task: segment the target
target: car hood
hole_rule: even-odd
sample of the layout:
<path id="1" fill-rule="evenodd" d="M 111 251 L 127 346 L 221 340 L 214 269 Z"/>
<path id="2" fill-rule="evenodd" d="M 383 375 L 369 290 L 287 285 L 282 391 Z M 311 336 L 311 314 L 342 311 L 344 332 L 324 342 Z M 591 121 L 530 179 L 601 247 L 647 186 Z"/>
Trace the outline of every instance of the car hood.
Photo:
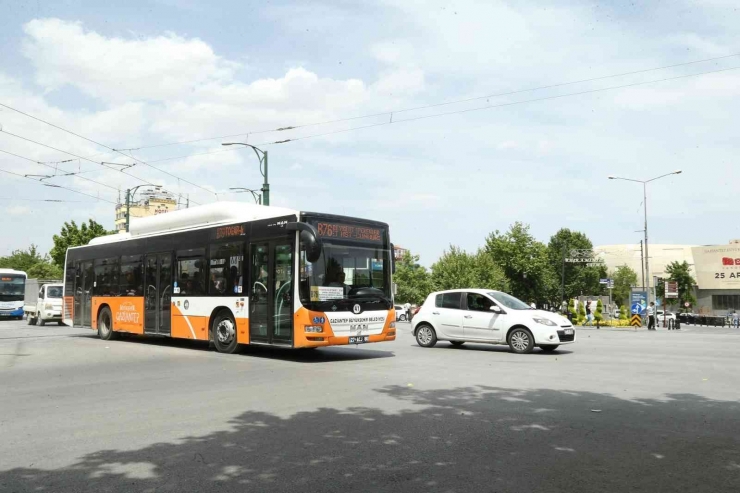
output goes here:
<path id="1" fill-rule="evenodd" d="M 544 318 L 556 323 L 559 327 L 567 325 L 569 326 L 573 324 L 566 318 L 558 314 L 542 310 L 534 310 L 530 313 L 532 317 L 540 318 Z"/>

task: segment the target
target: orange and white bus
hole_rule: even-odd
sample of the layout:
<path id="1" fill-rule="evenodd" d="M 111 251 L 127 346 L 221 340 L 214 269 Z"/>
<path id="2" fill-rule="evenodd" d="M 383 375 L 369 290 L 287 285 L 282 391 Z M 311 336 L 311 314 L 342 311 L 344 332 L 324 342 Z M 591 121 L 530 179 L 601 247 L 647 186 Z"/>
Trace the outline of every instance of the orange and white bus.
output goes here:
<path id="1" fill-rule="evenodd" d="M 67 325 L 94 329 L 102 339 L 111 339 L 121 332 L 211 341 L 220 352 L 233 353 L 242 343 L 302 348 L 390 341 L 396 336 L 392 286 L 393 257 L 387 224 L 368 220 L 240 203 L 221 202 L 131 221 L 130 232 L 96 238 L 85 246 L 68 249 L 65 265 L 64 321 Z"/>

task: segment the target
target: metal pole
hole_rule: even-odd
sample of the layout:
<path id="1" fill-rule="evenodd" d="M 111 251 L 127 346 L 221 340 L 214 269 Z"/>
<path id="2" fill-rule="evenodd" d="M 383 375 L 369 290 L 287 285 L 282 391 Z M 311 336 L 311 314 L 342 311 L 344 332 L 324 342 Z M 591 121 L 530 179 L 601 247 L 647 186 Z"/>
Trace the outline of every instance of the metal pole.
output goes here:
<path id="1" fill-rule="evenodd" d="M 646 185 L 646 183 L 643 183 L 644 193 L 644 217 L 645 249 L 645 265 L 646 279 L 648 283 L 646 291 L 647 291 L 648 305 L 649 305 L 651 300 L 650 293 L 650 275 L 649 262 L 648 239 L 647 212 Z"/>
<path id="2" fill-rule="evenodd" d="M 564 288 L 565 266 L 565 257 L 566 255 L 567 245 L 564 245 L 563 248 L 562 268 L 561 285 L 561 309 L 564 302 Z"/>
<path id="3" fill-rule="evenodd" d="M 641 289 L 645 289 L 645 269 L 643 244 L 643 240 L 640 241 L 641 253 L 641 272 L 642 276 L 641 285 Z"/>
<path id="4" fill-rule="evenodd" d="M 129 233 L 130 212 L 130 189 L 126 189 L 126 206 L 125 227 L 125 231 Z"/>
<path id="5" fill-rule="evenodd" d="M 264 160 L 264 181 L 262 190 L 263 194 L 263 202 L 266 207 L 270 205 L 269 193 L 268 170 L 268 152 L 263 150 Z"/>

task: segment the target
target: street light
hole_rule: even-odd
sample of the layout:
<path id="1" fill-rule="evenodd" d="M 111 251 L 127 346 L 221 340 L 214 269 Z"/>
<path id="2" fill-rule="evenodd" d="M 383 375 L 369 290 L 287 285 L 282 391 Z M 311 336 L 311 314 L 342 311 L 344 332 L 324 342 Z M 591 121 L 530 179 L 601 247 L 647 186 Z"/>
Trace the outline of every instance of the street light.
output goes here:
<path id="1" fill-rule="evenodd" d="M 131 189 L 126 189 L 126 204 L 125 227 L 125 231 L 129 233 L 130 217 L 130 203 L 134 195 L 139 188 L 145 186 L 152 186 L 156 188 L 161 188 L 161 185 L 159 185 L 148 183 L 144 183 L 146 184 L 139 185 Z"/>
<path id="2" fill-rule="evenodd" d="M 607 179 L 614 180 L 621 180 L 639 183 L 643 185 L 644 222 L 645 264 L 646 277 L 648 304 L 650 301 L 650 274 L 649 265 L 648 242 L 647 210 L 646 184 L 667 176 L 681 174 L 683 170 L 677 170 L 646 180 L 638 180 L 610 175 Z"/>
<path id="3" fill-rule="evenodd" d="M 246 143 L 235 142 L 233 143 L 222 143 L 223 146 L 238 145 L 242 145 L 253 149 L 259 160 L 260 168 L 260 172 L 264 179 L 262 189 L 263 205 L 270 206 L 269 197 L 268 168 L 268 152 Z M 263 168 L 263 163 L 264 165 L 264 171 Z"/>
<path id="4" fill-rule="evenodd" d="M 262 202 L 262 198 L 260 194 L 255 190 L 250 189 L 241 187 L 232 187 L 228 189 L 235 191 L 232 193 L 243 193 L 247 192 L 251 193 L 254 199 L 256 204 L 261 204 Z"/>

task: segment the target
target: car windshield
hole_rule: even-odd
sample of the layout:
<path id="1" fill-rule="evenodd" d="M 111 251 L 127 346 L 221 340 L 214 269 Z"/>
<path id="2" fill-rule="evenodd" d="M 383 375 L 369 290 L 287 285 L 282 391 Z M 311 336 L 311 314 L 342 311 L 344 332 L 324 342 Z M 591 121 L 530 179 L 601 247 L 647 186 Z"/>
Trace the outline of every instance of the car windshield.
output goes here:
<path id="1" fill-rule="evenodd" d="M 520 300 L 508 294 L 501 292 L 488 292 L 488 295 L 498 302 L 500 304 L 507 308 L 515 310 L 531 310 L 532 308 L 528 305 Z"/>
<path id="2" fill-rule="evenodd" d="M 46 297 L 49 298 L 56 298 L 61 299 L 63 295 L 63 288 L 60 286 L 51 286 L 47 288 L 47 292 Z"/>

